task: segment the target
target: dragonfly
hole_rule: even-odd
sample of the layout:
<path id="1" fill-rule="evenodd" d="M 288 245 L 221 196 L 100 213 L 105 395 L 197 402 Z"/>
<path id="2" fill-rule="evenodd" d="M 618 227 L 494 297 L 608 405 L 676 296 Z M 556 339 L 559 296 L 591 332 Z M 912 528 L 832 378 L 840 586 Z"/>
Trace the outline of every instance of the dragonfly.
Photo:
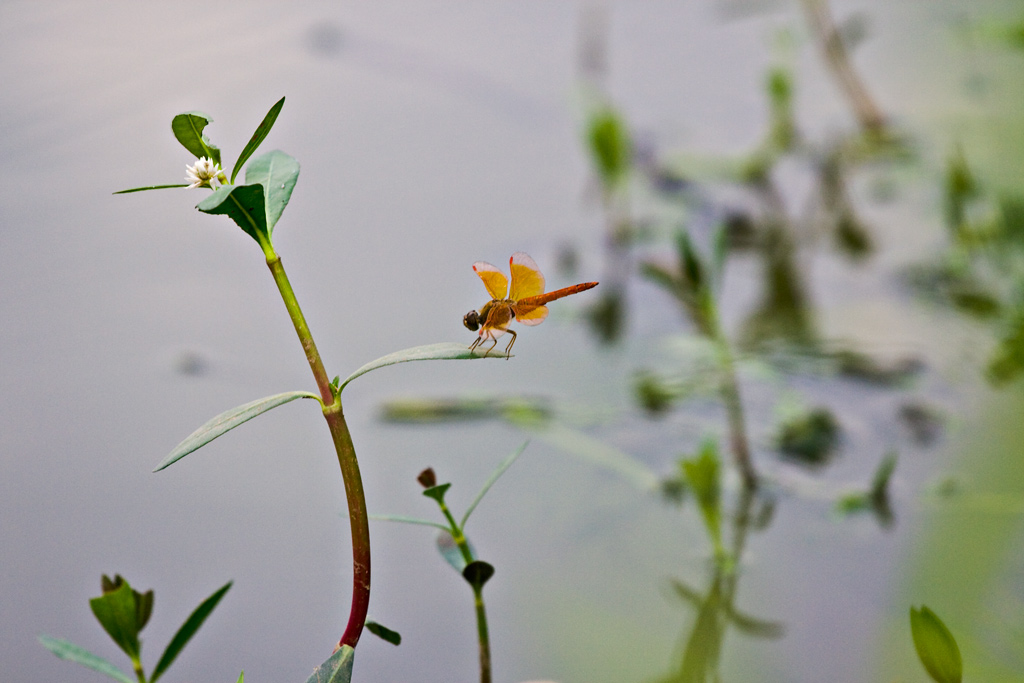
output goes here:
<path id="1" fill-rule="evenodd" d="M 545 280 L 535 261 L 524 252 L 516 252 L 509 258 L 511 281 L 494 265 L 480 261 L 473 264 L 473 269 L 481 279 L 492 299 L 478 310 L 471 311 L 464 316 L 463 323 L 470 330 L 478 333 L 478 337 L 469 348 L 472 352 L 486 340 L 493 342 L 485 351 L 485 357 L 497 344 L 498 338 L 508 332 L 512 337 L 505 350 L 506 360 L 510 357 L 511 349 L 516 340 L 516 332 L 508 328 L 513 319 L 522 324 L 529 326 L 537 325 L 544 321 L 549 313 L 546 303 L 596 287 L 599 282 L 586 282 L 544 293 Z"/>

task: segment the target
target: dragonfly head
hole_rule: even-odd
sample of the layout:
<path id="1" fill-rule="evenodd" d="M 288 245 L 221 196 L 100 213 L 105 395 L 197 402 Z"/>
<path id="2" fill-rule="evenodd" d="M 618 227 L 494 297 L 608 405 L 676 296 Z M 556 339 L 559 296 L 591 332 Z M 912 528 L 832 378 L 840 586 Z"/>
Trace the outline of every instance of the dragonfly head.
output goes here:
<path id="1" fill-rule="evenodd" d="M 480 316 L 478 312 L 474 310 L 472 310 L 466 314 L 463 319 L 463 323 L 465 327 L 472 331 L 477 331 L 480 326 Z"/>

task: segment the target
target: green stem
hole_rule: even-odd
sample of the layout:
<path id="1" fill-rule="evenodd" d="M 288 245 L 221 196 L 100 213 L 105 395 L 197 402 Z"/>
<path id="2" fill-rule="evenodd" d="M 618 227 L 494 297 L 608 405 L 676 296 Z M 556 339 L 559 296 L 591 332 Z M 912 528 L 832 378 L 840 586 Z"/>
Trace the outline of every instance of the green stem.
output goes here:
<path id="1" fill-rule="evenodd" d="M 742 477 L 745 489 L 754 490 L 757 486 L 758 478 L 752 462 L 746 431 L 742 401 L 735 366 L 735 361 L 728 340 L 714 314 L 711 323 L 712 337 L 717 353 L 722 373 L 720 388 L 721 396 L 726 408 L 731 448 Z"/>
<path id="2" fill-rule="evenodd" d="M 267 264 L 273 275 L 303 348 L 321 395 L 324 415 L 332 436 L 344 482 L 349 513 L 353 552 L 353 593 L 349 621 L 338 645 L 356 646 L 364 626 L 370 598 L 370 543 L 368 517 L 360 472 L 353 443 L 343 412 L 340 397 L 334 392 L 318 351 L 282 264 L 279 256 L 271 250 L 267 254 Z"/>
<path id="3" fill-rule="evenodd" d="M 139 682 L 140 683 L 147 683 L 147 681 L 141 661 L 138 657 L 133 657 L 132 660 L 133 669 Z"/>
<path id="4" fill-rule="evenodd" d="M 489 633 L 485 605 L 482 593 L 483 585 L 471 584 L 474 592 L 474 601 L 477 625 L 479 651 L 480 655 L 480 677 L 481 683 L 491 683 L 491 658 L 489 642 Z M 450 525 L 449 532 L 467 564 L 475 560 L 466 537 L 443 500 L 438 500 L 439 507 Z"/>
<path id="5" fill-rule="evenodd" d="M 485 606 L 482 593 L 482 586 L 474 586 L 474 597 L 477 625 L 480 660 L 480 677 L 481 683 L 491 683 L 491 657 L 489 643 L 489 636 L 487 619 Z"/>

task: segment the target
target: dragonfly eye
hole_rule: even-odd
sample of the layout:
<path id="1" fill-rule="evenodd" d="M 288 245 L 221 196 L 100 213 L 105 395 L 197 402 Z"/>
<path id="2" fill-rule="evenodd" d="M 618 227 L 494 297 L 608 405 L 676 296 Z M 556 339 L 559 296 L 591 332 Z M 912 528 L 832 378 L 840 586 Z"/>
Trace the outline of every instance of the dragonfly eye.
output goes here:
<path id="1" fill-rule="evenodd" d="M 479 315 L 477 311 L 473 310 L 466 314 L 463 319 L 464 326 L 472 331 L 477 331 L 480 326 Z"/>

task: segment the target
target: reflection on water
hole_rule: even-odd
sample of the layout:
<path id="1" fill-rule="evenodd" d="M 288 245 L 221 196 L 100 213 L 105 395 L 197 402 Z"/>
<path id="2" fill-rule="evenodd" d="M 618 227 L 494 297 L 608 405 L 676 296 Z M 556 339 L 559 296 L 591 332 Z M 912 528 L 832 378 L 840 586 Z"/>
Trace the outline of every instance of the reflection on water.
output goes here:
<path id="1" fill-rule="evenodd" d="M 681 637 L 681 657 L 679 665 L 668 674 L 654 680 L 658 683 L 704 683 L 722 680 L 720 670 L 726 635 L 731 631 L 749 638 L 762 639 L 778 639 L 784 635 L 785 629 L 783 624 L 744 613 L 736 604 L 744 551 L 748 532 L 767 528 L 772 518 L 773 501 L 745 488 L 740 494 L 731 513 L 731 543 L 728 557 L 712 563 L 708 581 L 704 590 L 693 588 L 680 579 L 671 579 L 672 600 L 695 612 L 692 625 Z"/>

